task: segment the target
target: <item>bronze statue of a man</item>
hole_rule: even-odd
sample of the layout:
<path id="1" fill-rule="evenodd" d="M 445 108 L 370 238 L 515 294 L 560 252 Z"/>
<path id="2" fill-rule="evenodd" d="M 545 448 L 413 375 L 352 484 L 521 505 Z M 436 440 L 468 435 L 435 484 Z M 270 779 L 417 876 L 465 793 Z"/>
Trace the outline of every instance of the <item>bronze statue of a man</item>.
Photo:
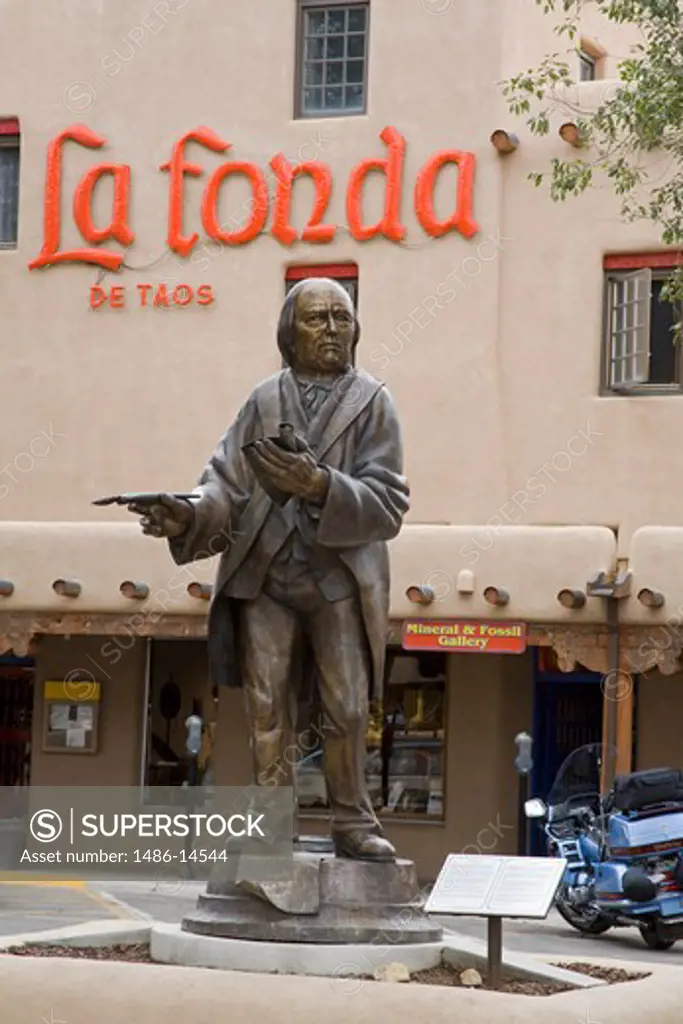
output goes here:
<path id="1" fill-rule="evenodd" d="M 191 499 L 162 495 L 155 504 L 131 504 L 147 534 L 168 538 L 172 556 L 179 565 L 220 552 L 221 559 L 209 617 L 209 654 L 213 682 L 244 687 L 256 783 L 270 785 L 292 736 L 292 698 L 299 690 L 303 646 L 315 671 L 323 715 L 324 772 L 332 815 L 332 832 L 337 855 L 360 859 L 391 860 L 396 856 L 374 813 L 365 778 L 365 738 L 370 700 L 381 696 L 389 605 L 389 566 L 386 542 L 397 535 L 409 505 L 409 489 L 403 474 L 400 429 L 393 401 L 384 386 L 352 363 L 361 330 L 351 300 L 341 285 L 327 279 L 308 279 L 296 285 L 285 299 L 276 336 L 286 367 L 255 389 L 216 448 Z"/>

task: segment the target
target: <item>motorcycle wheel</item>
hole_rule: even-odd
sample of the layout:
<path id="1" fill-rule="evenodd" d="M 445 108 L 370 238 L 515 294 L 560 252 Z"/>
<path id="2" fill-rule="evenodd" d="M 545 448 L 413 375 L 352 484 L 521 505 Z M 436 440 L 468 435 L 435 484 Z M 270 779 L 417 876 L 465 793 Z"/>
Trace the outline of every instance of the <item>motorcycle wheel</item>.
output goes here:
<path id="1" fill-rule="evenodd" d="M 594 908 L 587 908 L 583 913 L 560 896 L 556 901 L 556 906 L 560 914 L 567 923 L 583 934 L 595 936 L 603 934 L 613 926 L 611 921 Z"/>
<path id="2" fill-rule="evenodd" d="M 653 924 L 648 924 L 639 926 L 640 933 L 647 947 L 652 950 L 659 951 L 666 951 L 673 947 L 676 941 L 675 939 L 671 939 L 663 938 L 657 926 Z"/>

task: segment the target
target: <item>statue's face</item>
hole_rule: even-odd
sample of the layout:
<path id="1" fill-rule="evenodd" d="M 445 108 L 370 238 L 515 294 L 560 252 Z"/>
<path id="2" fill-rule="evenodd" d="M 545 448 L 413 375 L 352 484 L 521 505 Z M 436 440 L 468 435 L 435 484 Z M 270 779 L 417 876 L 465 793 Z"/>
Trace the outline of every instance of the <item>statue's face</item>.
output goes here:
<path id="1" fill-rule="evenodd" d="M 295 357 L 294 368 L 306 372 L 329 374 L 342 374 L 351 365 L 355 327 L 354 312 L 350 297 L 340 285 L 312 283 L 302 289 L 296 298 L 294 316 L 295 340 Z"/>

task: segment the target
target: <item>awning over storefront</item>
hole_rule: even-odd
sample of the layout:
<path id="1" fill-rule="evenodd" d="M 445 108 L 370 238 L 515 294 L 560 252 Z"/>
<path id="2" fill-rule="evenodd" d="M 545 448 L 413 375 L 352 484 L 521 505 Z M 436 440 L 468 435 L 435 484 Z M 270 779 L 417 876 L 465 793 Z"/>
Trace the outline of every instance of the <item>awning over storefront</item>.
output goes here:
<path id="1" fill-rule="evenodd" d="M 612 570 L 616 560 L 616 540 L 614 532 L 604 527 L 513 527 L 493 528 L 489 526 L 407 526 L 390 546 L 392 575 L 391 611 L 394 618 L 414 617 L 422 613 L 428 618 L 443 617 L 483 619 L 520 620 L 541 623 L 567 623 L 586 625 L 603 622 L 605 617 L 604 601 L 589 600 L 581 609 L 567 609 L 558 601 L 558 594 L 565 589 L 585 589 L 587 581 L 599 572 Z M 412 586 L 426 586 L 433 590 L 435 599 L 431 605 L 419 608 L 406 597 L 406 590 Z M 508 604 L 493 607 L 483 596 L 488 588 L 507 591 Z"/>
<path id="2" fill-rule="evenodd" d="M 586 581 L 600 572 L 610 572 L 616 565 L 615 533 L 604 527 L 487 527 L 407 525 L 390 546 L 392 580 L 391 615 L 394 620 L 417 616 L 517 620 L 588 625 L 604 621 L 604 602 L 592 598 L 580 609 L 562 607 L 556 595 L 565 588 L 585 589 Z M 0 597 L 0 612 L 123 614 L 138 611 L 175 616 L 205 615 L 207 603 L 188 593 L 188 584 L 212 584 L 216 567 L 216 558 L 178 568 L 171 559 L 166 544 L 144 536 L 136 523 L 37 522 L 0 524 L 0 580 L 13 584 L 12 594 Z M 407 589 L 418 586 L 430 587 L 435 598 L 430 606 L 417 606 L 406 598 Z M 683 573 L 673 573 L 665 555 L 658 555 L 673 598 L 675 577 L 683 603 Z M 506 605 L 492 606 L 482 596 L 489 586 L 507 592 L 509 599 Z M 124 582 L 145 584 L 147 595 L 143 600 L 124 596 L 120 589 Z M 656 560 L 651 571 L 641 563 L 640 573 L 648 576 L 645 585 L 662 589 Z M 57 580 L 81 585 L 72 589 L 78 596 L 64 596 L 53 589 Z M 683 530 L 673 532 L 680 559 L 683 568 Z"/>
<path id="3" fill-rule="evenodd" d="M 630 597 L 622 602 L 620 620 L 630 625 L 666 625 L 676 628 L 683 626 L 683 528 L 649 526 L 638 529 L 632 536 L 629 553 L 629 568 L 633 574 L 633 579 Z M 642 602 L 650 597 L 644 591 L 655 595 L 655 607 Z M 656 605 L 662 597 L 663 603 Z"/>
<path id="4" fill-rule="evenodd" d="M 166 543 L 144 536 L 137 523 L 30 522 L 0 524 L 0 578 L 13 584 L 13 594 L 0 598 L 0 612 L 122 613 L 140 610 L 171 615 L 206 614 L 206 601 L 191 597 L 186 588 L 194 582 L 209 584 L 213 582 L 217 561 L 216 557 L 179 568 L 172 560 Z M 145 584 L 149 591 L 146 599 L 127 598 L 121 592 L 121 585 L 128 582 Z M 57 580 L 80 584 L 78 596 L 60 596 L 53 587 Z"/>

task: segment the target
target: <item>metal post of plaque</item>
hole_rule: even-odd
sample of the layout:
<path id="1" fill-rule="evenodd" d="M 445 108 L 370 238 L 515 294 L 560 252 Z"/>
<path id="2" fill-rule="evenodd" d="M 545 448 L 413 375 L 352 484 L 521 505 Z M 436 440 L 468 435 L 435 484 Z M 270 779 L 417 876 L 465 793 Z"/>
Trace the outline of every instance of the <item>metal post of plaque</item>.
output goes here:
<path id="1" fill-rule="evenodd" d="M 495 989 L 499 989 L 502 976 L 503 944 L 502 943 L 502 918 L 496 917 L 489 917 L 487 924 L 488 956 L 488 973 L 490 986 Z"/>
<path id="2" fill-rule="evenodd" d="M 534 857 L 472 856 L 450 854 L 444 863 L 425 906 L 425 912 L 430 915 L 481 917 L 487 918 L 488 966 L 488 981 L 491 988 L 500 988 L 503 972 L 503 919 L 543 919 L 547 917 L 567 864 L 566 860 L 559 858 Z"/>

